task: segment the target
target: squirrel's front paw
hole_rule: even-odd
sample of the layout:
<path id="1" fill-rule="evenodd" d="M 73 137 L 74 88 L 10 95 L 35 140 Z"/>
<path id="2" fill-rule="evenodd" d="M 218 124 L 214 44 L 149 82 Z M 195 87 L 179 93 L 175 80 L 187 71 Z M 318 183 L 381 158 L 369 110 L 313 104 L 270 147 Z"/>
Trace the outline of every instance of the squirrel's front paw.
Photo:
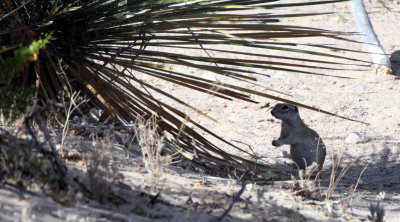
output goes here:
<path id="1" fill-rule="evenodd" d="M 280 146 L 280 145 L 278 141 L 279 140 L 273 140 L 272 143 L 272 145 L 276 147 Z"/>

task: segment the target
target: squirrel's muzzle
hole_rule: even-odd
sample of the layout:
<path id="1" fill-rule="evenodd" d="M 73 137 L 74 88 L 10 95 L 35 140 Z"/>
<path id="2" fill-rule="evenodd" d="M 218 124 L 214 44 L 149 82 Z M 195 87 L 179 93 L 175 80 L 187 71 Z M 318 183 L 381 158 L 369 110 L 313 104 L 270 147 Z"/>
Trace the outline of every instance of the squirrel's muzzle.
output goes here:
<path id="1" fill-rule="evenodd" d="M 275 115 L 273 110 L 272 109 L 271 114 L 272 116 L 276 117 L 276 115 Z"/>

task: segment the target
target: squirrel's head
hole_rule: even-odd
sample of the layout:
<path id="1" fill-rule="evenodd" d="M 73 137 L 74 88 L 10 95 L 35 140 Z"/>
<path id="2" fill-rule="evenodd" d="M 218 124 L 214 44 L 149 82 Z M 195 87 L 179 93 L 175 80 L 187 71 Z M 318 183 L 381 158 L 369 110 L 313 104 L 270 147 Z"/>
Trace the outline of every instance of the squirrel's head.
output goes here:
<path id="1" fill-rule="evenodd" d="M 276 106 L 272 109 L 271 113 L 275 118 L 283 120 L 288 120 L 296 118 L 300 117 L 299 116 L 299 114 L 297 106 L 285 103 L 279 103 L 275 105 Z"/>

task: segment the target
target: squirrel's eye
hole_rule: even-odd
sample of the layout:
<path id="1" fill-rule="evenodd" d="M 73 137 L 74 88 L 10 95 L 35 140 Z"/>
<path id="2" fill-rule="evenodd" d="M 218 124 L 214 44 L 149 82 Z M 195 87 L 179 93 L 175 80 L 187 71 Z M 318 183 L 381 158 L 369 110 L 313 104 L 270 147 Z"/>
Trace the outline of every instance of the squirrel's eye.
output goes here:
<path id="1" fill-rule="evenodd" d="M 282 110 L 288 110 L 290 108 L 286 105 L 285 104 L 282 108 Z"/>

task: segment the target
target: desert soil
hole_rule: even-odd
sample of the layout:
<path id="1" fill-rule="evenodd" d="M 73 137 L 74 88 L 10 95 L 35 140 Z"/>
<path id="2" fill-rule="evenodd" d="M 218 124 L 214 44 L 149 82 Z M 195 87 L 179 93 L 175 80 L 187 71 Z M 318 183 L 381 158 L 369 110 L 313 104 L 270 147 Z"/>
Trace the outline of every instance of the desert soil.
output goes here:
<path id="1" fill-rule="evenodd" d="M 392 75 L 375 75 L 371 67 L 363 67 L 363 71 L 345 70 L 319 71 L 320 73 L 351 78 L 341 78 L 265 70 L 270 77 L 258 76 L 258 84 L 263 87 L 239 83 L 240 85 L 320 108 L 341 115 L 369 123 L 369 125 L 349 121 L 301 108 L 300 113 L 305 122 L 319 133 L 327 147 L 328 154 L 320 180 L 314 184 L 316 194 L 323 194 L 332 189 L 329 182 L 335 164 L 340 159 L 339 173 L 346 165 L 350 166 L 338 183 L 330 201 L 322 199 L 315 201 L 302 197 L 293 192 L 290 181 L 267 185 L 252 183 L 245 185 L 243 193 L 223 221 L 368 221 L 369 205 L 378 203 L 385 208 L 385 221 L 398 221 L 400 216 L 400 102 L 398 98 L 400 90 L 399 78 Z M 128 202 L 118 205 L 110 203 L 101 204 L 92 200 L 83 199 L 67 206 L 60 205 L 49 197 L 35 191 L 22 191 L 9 185 L 3 185 L 0 189 L 0 221 L 213 221 L 222 215 L 242 187 L 241 183 L 236 179 L 222 178 L 179 167 L 183 164 L 165 166 L 159 178 L 152 178 L 144 166 L 141 155 L 135 152 L 127 159 L 123 151 L 116 149 L 111 153 L 119 164 L 119 171 L 123 176 L 122 182 L 113 188 L 117 194 Z M 254 152 L 266 163 L 282 169 L 290 169 L 292 162 L 288 156 L 289 146 L 284 146 L 278 148 L 271 146 L 271 141 L 279 135 L 280 123 L 269 114 L 270 109 L 277 101 L 259 97 L 252 97 L 258 104 L 248 103 L 240 101 L 225 101 L 211 96 L 193 92 L 156 80 L 149 80 L 174 94 L 227 125 L 234 130 L 229 130 L 207 121 L 187 111 L 193 118 L 214 131 L 220 136 L 246 150 Z M 391 11 L 384 8 L 379 2 L 373 1 L 366 4 L 373 26 L 387 54 L 400 49 L 400 1 L 384 1 Z M 289 24 L 352 32 L 357 31 L 347 3 L 340 4 L 319 6 L 297 9 L 292 13 L 305 12 L 338 12 L 337 14 L 312 17 L 284 19 L 284 23 Z M 363 46 L 352 42 L 327 40 L 322 38 L 314 38 L 301 41 L 315 43 L 334 44 L 338 47 L 363 51 Z M 64 149 L 79 150 L 86 139 L 70 134 Z M 355 131 L 366 137 L 368 141 L 356 144 L 346 143 L 345 138 Z M 84 161 L 67 161 L 72 172 L 85 175 Z M 210 79 L 226 81 L 221 77 L 204 72 L 188 69 L 188 71 Z M 340 55 L 366 60 L 371 60 L 367 54 L 347 52 Z M 286 94 L 272 92 L 267 88 L 271 88 Z M 244 155 L 235 150 L 227 150 L 238 155 Z M 360 174 L 362 182 L 356 186 Z M 358 36 L 351 36 L 352 39 L 360 40 Z M 54 130 L 54 135 L 60 135 L 58 130 Z M 54 140 L 59 141 L 59 136 L 55 136 Z M 352 66 L 341 66 L 348 69 Z M 289 11 L 277 10 L 283 13 Z M 178 70 L 182 67 L 172 67 Z"/>

